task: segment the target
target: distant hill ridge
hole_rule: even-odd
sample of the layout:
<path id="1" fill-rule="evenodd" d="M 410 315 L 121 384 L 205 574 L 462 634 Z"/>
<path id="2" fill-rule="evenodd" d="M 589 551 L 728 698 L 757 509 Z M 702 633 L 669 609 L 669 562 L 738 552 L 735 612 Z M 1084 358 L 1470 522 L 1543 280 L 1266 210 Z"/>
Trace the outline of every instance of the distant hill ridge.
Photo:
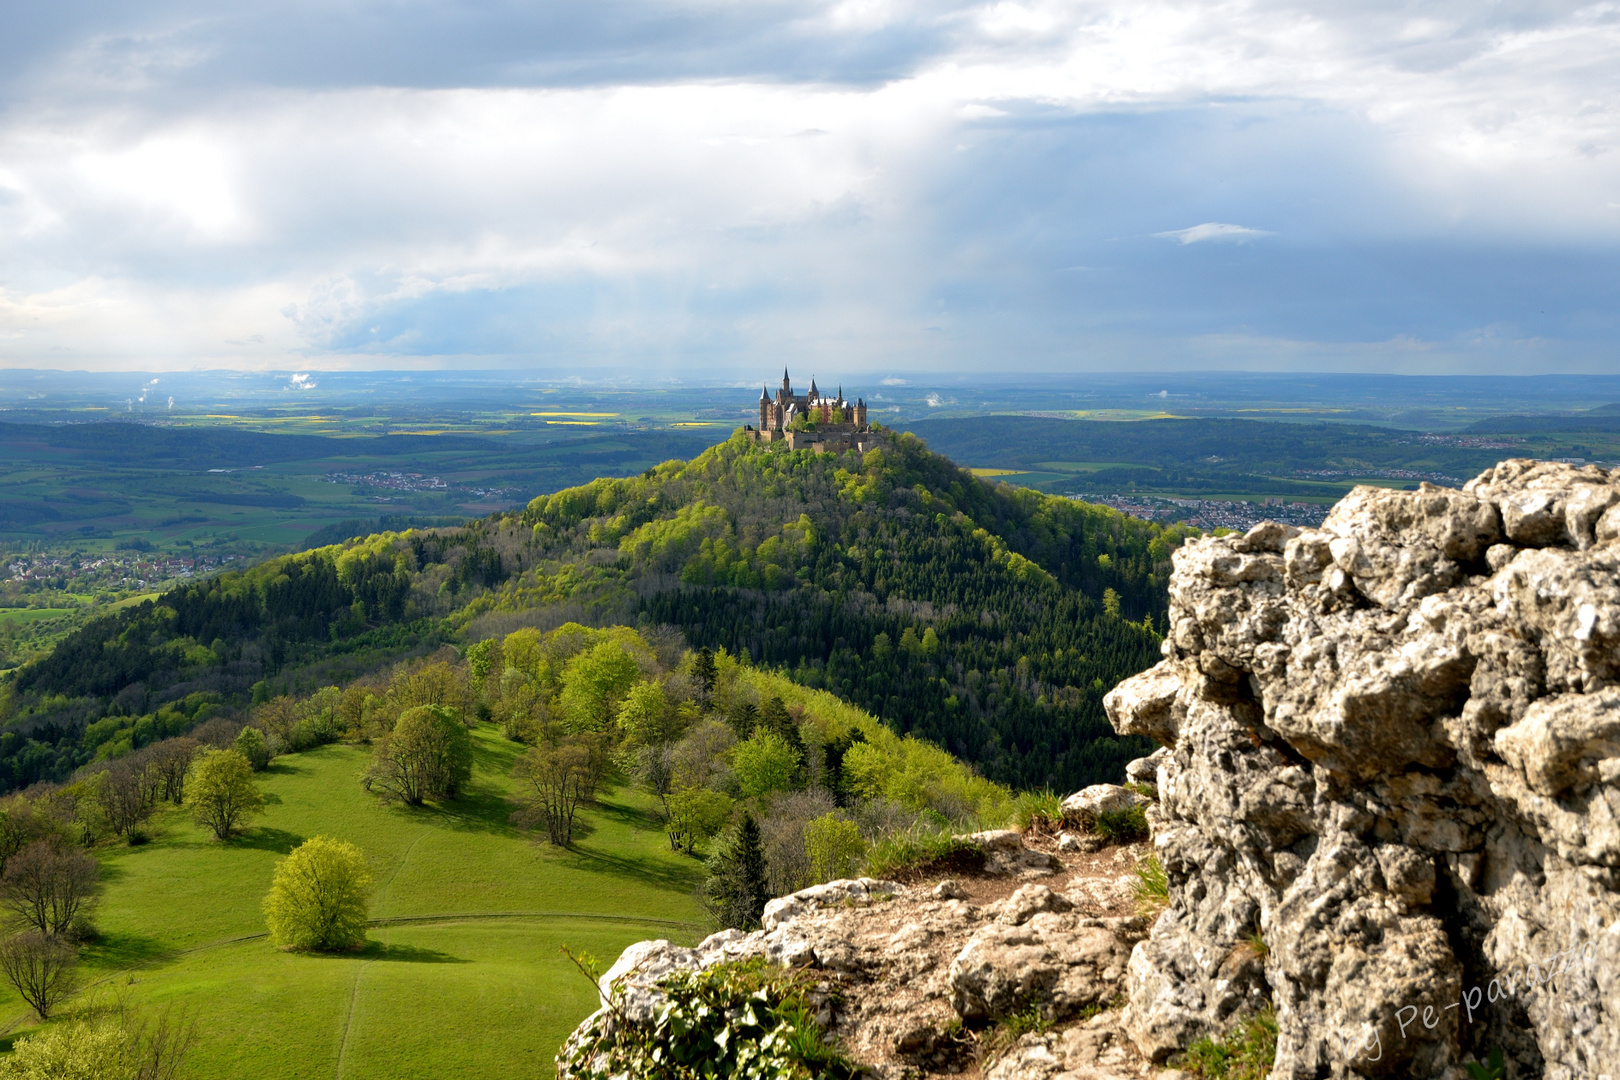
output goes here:
<path id="1" fill-rule="evenodd" d="M 1170 553 L 1191 530 L 1154 526 L 1104 508 L 981 481 L 905 434 L 866 454 L 821 454 L 752 445 L 739 434 L 688 462 L 671 461 L 630 479 L 600 480 L 536 499 L 526 509 L 453 528 L 388 532 L 275 559 L 253 569 L 195 583 L 87 626 L 4 684 L 0 782 L 10 787 L 62 776 L 88 759 L 84 730 L 108 718 L 152 716 L 165 702 L 213 700 L 213 711 L 243 708 L 259 683 L 287 691 L 359 674 L 449 640 L 468 643 L 527 624 L 554 625 L 565 620 L 675 625 L 696 645 L 719 645 L 868 709 L 898 731 L 924 736 L 1006 783 L 1069 788 L 1117 774 L 1144 744 L 1112 735 L 1101 708 L 1101 694 L 1157 657 Z"/>

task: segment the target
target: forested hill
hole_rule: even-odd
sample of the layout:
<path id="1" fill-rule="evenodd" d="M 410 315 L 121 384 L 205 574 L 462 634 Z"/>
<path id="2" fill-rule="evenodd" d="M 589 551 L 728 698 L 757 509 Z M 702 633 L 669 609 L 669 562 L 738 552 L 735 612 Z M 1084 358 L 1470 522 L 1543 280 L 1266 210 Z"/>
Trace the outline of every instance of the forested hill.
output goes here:
<path id="1" fill-rule="evenodd" d="M 869 708 L 897 730 L 929 738 L 1006 783 L 1067 788 L 1117 774 L 1143 746 L 1111 735 L 1100 698 L 1116 681 L 1154 662 L 1171 551 L 1185 536 L 1098 507 L 978 480 L 905 434 L 862 457 L 755 447 L 737 436 L 688 462 L 669 462 L 629 479 L 595 481 L 462 528 L 383 534 L 285 557 L 180 589 L 87 626 L 46 658 L 16 673 L 0 696 L 8 727 L 0 739 L 0 782 L 13 786 L 64 775 L 106 745 L 158 737 L 275 689 L 291 689 L 345 667 L 351 673 L 448 640 L 464 644 L 527 623 L 635 621 L 679 626 L 693 644 L 723 647 Z"/>

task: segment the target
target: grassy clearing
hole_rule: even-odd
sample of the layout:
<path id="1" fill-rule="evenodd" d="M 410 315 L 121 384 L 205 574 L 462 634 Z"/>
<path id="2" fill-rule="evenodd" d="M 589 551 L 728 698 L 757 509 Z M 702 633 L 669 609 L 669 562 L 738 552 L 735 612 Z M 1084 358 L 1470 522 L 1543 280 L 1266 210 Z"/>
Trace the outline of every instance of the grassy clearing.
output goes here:
<path id="1" fill-rule="evenodd" d="M 573 851 L 537 846 L 507 823 L 508 770 L 518 748 L 489 727 L 479 729 L 473 784 L 465 798 L 440 811 L 383 807 L 359 787 L 367 751 L 353 746 L 330 746 L 280 759 L 261 777 L 269 811 L 243 839 L 220 845 L 175 810 L 157 819 L 151 844 L 102 851 L 106 889 L 97 920 L 105 937 L 85 954 L 86 975 L 140 1003 L 185 1005 L 198 1017 L 205 1036 L 188 1063 L 187 1077 L 426 1079 L 455 1075 L 497 1078 L 548 1076 L 557 1043 L 595 1006 L 589 987 L 560 953 L 563 943 L 610 959 L 636 939 L 697 937 L 702 914 L 693 894 L 702 873 L 699 862 L 670 853 L 645 797 L 623 788 L 586 813 L 586 832 Z M 370 857 L 374 876 L 372 944 L 362 953 L 338 957 L 284 954 L 268 945 L 260 906 L 277 858 L 317 833 L 352 841 Z M 27 1010 L 8 989 L 0 998 L 0 1013 L 16 1026 Z"/>

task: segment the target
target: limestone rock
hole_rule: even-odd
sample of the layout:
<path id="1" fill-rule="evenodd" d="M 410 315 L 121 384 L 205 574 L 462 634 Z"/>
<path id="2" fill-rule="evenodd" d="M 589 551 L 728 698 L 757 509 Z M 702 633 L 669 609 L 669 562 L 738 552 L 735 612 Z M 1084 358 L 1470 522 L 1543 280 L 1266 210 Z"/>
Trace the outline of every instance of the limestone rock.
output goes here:
<path id="1" fill-rule="evenodd" d="M 1115 730 L 1158 738 L 1154 847 L 1170 881 L 1170 903 L 1129 959 L 1124 1027 L 1142 1054 L 1157 1062 L 1269 1002 L 1277 1009 L 1280 1042 L 1271 1080 L 1396 1076 L 1460 1078 L 1471 1055 L 1502 1046 L 1511 1076 L 1598 1077 L 1620 1059 L 1620 714 L 1620 476 L 1591 466 L 1507 460 L 1457 491 L 1425 485 L 1416 493 L 1357 487 L 1331 511 L 1320 529 L 1258 528 L 1245 537 L 1201 538 L 1175 553 L 1164 661 L 1105 696 Z"/>
<path id="2" fill-rule="evenodd" d="M 1112 784 L 1099 784 L 1088 787 L 1065 798 L 1061 804 L 1064 822 L 1082 826 L 1088 825 L 1104 812 L 1121 811 L 1148 804 L 1149 800 L 1144 796 L 1120 785 Z"/>
<path id="3" fill-rule="evenodd" d="M 1055 873 L 1062 868 L 1062 864 L 1050 854 L 1026 847 L 1022 835 L 1015 830 L 991 830 L 968 835 L 966 839 L 980 847 L 985 853 L 984 873 L 990 876 L 1023 878 L 1043 876 Z"/>
<path id="4" fill-rule="evenodd" d="M 951 1005 L 968 1021 L 1007 1015 L 1035 1003 L 1051 1019 L 1062 1020 L 1089 1006 L 1108 1002 L 1123 976 L 1130 952 L 1118 936 L 1097 921 L 1043 909 L 1012 926 L 1000 921 L 980 928 L 950 965 Z"/>
<path id="5" fill-rule="evenodd" d="M 867 878 L 855 879 L 842 879 L 813 886 L 767 903 L 761 921 L 766 931 L 770 931 L 814 908 L 844 904 L 862 904 L 898 894 L 904 888 L 898 883 Z"/>

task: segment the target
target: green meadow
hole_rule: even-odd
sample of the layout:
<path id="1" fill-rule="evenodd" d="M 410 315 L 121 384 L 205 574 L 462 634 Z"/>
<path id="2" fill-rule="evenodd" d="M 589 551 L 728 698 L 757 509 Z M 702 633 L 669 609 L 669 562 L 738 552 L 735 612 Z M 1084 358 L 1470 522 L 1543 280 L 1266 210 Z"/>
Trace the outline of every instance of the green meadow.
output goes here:
<path id="1" fill-rule="evenodd" d="M 585 817 L 586 828 L 571 850 L 540 845 L 508 823 L 511 766 L 520 748 L 488 725 L 476 730 L 474 781 L 463 797 L 440 808 L 385 807 L 358 784 L 369 751 L 340 744 L 278 758 L 260 780 L 269 805 L 243 837 L 221 844 L 175 809 L 156 817 L 147 845 L 100 849 L 105 887 L 95 918 L 102 939 L 83 954 L 87 988 L 77 1004 L 120 996 L 149 1013 L 177 1005 L 197 1019 L 202 1036 L 183 1073 L 193 1078 L 434 1080 L 452 1076 L 491 1078 L 549 1076 L 558 1043 L 596 1006 L 592 987 L 560 950 L 565 945 L 611 962 L 626 945 L 652 936 L 691 941 L 705 933 L 695 892 L 702 873 L 698 861 L 671 853 L 647 797 L 626 787 L 608 791 Z M 260 906 L 278 859 L 315 834 L 349 840 L 368 854 L 374 879 L 370 944 L 361 953 L 334 956 L 282 953 L 269 945 Z M 12 1025 L 7 1040 L 28 1032 L 29 1009 L 6 988 L 0 1011 Z"/>

